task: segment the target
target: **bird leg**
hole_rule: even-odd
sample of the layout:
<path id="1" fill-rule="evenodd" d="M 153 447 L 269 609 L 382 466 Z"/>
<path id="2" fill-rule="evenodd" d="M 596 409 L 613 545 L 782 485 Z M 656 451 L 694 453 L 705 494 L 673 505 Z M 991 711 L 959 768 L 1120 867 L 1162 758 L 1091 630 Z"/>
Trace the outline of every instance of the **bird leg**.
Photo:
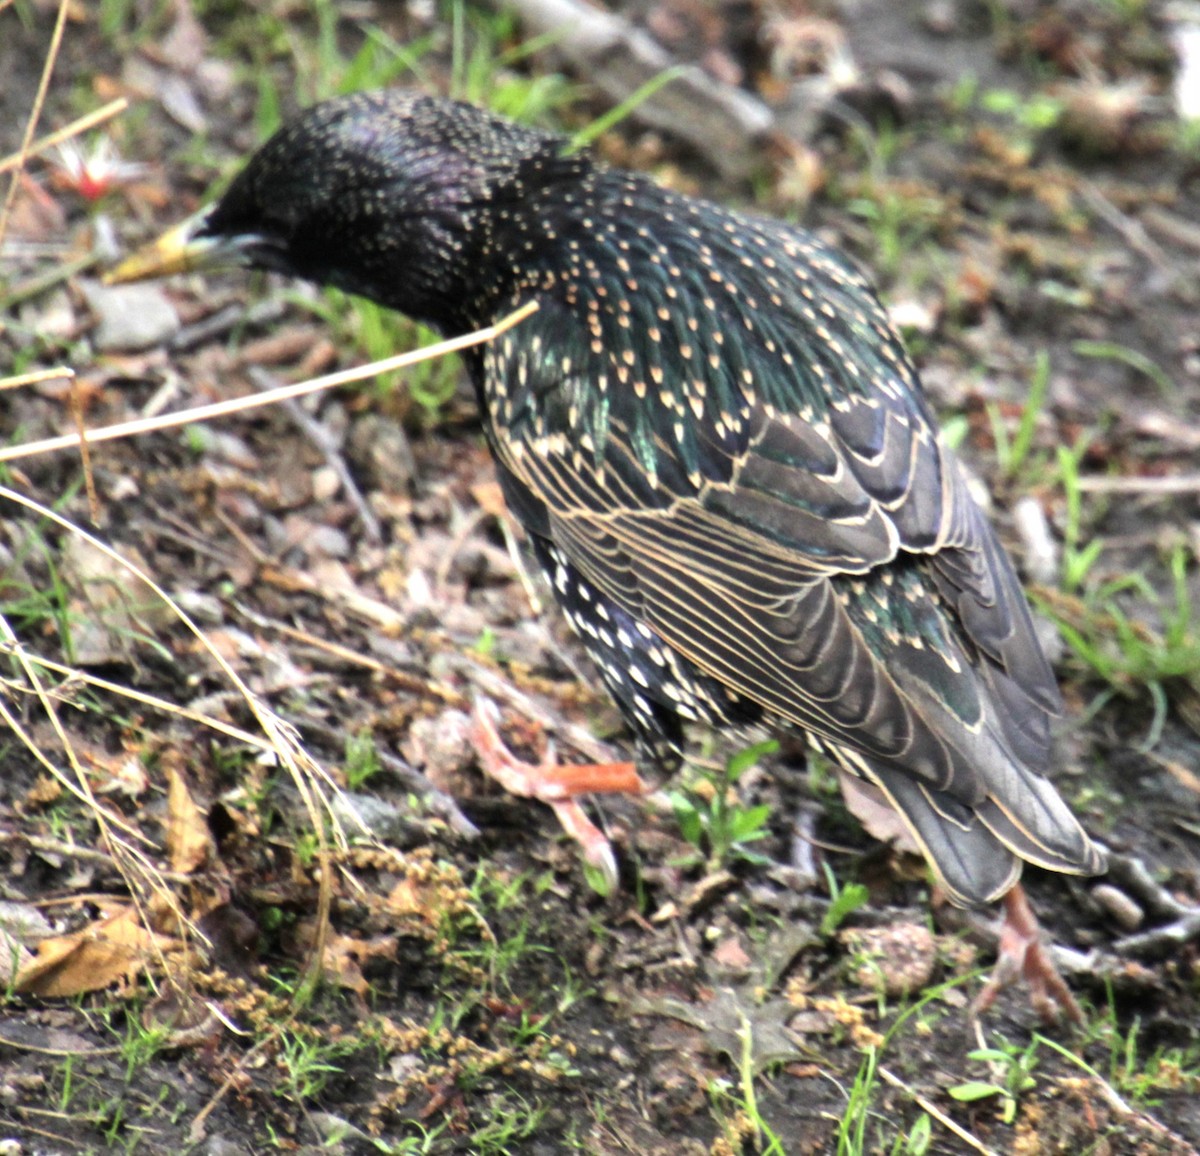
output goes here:
<path id="1" fill-rule="evenodd" d="M 608 839 L 591 821 L 576 800 L 580 795 L 599 793 L 642 794 L 649 790 L 632 763 L 557 765 L 552 743 L 547 743 L 546 753 L 537 765 L 517 760 L 504 743 L 497 728 L 498 711 L 489 700 L 478 698 L 473 713 L 470 736 L 484 771 L 511 794 L 540 800 L 551 807 L 564 831 L 581 846 L 586 862 L 601 871 L 611 887 L 616 885 L 617 873 L 615 857 Z"/>
<path id="2" fill-rule="evenodd" d="M 1042 938 L 1041 929 L 1021 885 L 1016 883 L 1003 897 L 1004 919 L 1000 933 L 997 963 L 988 981 L 971 1006 L 971 1017 L 977 1017 L 991 1006 L 1001 991 L 1023 977 L 1029 986 L 1032 1005 L 1044 1022 L 1054 1022 L 1060 1013 L 1079 1026 L 1085 1022 L 1082 1011 L 1057 969 Z"/>

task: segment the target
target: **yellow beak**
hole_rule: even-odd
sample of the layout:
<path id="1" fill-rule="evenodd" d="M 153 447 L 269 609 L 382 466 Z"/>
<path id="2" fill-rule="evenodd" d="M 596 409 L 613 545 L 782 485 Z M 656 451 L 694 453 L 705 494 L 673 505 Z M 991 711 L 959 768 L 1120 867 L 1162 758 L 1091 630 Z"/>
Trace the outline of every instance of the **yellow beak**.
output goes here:
<path id="1" fill-rule="evenodd" d="M 132 254 L 103 276 L 105 284 L 118 284 L 154 278 L 211 267 L 236 257 L 237 246 L 228 240 L 214 237 L 200 237 L 196 234 L 206 215 L 202 213 L 192 217 L 171 229 L 152 242 Z"/>

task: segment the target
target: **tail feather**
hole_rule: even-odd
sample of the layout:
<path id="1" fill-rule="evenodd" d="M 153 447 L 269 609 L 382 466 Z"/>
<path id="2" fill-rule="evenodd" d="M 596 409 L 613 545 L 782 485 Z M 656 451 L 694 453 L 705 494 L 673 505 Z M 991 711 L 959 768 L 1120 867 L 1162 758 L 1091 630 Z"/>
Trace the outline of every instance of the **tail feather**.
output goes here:
<path id="1" fill-rule="evenodd" d="M 935 871 L 954 903 L 961 906 L 983 905 L 1001 898 L 1019 879 L 1024 861 L 1066 874 L 1091 875 L 1104 871 L 1104 859 L 1047 779 L 1014 764 L 986 777 L 991 791 L 986 799 L 969 805 L 916 780 L 909 772 L 840 747 L 832 752 L 848 771 L 876 786 L 899 815 L 910 834 Z"/>
<path id="2" fill-rule="evenodd" d="M 943 794 L 936 796 L 905 771 L 873 762 L 868 765 L 868 775 L 901 817 L 954 903 L 959 906 L 984 905 L 995 901 L 1012 888 L 1020 878 L 1023 862 L 970 809 Z"/>

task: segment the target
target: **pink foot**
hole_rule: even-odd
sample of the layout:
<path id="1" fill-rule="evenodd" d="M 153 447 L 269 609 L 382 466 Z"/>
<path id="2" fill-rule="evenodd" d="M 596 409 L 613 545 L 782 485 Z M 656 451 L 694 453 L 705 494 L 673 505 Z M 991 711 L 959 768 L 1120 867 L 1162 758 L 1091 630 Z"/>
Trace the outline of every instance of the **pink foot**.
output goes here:
<path id="1" fill-rule="evenodd" d="M 602 873 L 611 888 L 618 882 L 616 861 L 610 842 L 590 820 L 576 800 L 580 795 L 599 793 L 644 794 L 648 789 L 633 763 L 592 764 L 559 766 L 556 762 L 552 744 L 548 744 L 546 754 L 539 764 L 527 763 L 517 759 L 506 747 L 497 729 L 498 712 L 494 704 L 484 698 L 477 698 L 473 714 L 471 738 L 485 772 L 511 794 L 543 801 L 553 809 L 564 831 L 582 847 L 585 861 Z"/>
<path id="2" fill-rule="evenodd" d="M 1040 927 L 1022 887 L 1017 883 L 1002 899 L 1005 917 L 1000 936 L 997 964 L 990 978 L 972 1005 L 971 1013 L 974 1018 L 988 1009 L 1001 991 L 1023 977 L 1029 986 L 1032 1005 L 1044 1022 L 1055 1022 L 1061 1013 L 1078 1025 L 1084 1024 L 1083 1012 L 1056 968 L 1042 940 Z"/>

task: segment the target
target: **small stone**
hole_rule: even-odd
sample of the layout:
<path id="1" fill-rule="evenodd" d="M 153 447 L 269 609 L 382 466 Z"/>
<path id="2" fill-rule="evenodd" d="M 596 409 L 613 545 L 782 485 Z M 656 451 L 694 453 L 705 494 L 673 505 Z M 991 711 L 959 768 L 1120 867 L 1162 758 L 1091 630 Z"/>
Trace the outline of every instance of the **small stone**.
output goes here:
<path id="1" fill-rule="evenodd" d="M 248 1150 L 236 1142 L 221 1135 L 212 1135 L 196 1151 L 199 1156 L 246 1156 Z"/>
<path id="2" fill-rule="evenodd" d="M 712 962 L 719 967 L 726 978 L 748 976 L 753 962 L 736 935 L 731 935 L 718 942 L 712 953 Z"/>
<path id="3" fill-rule="evenodd" d="M 1128 895 L 1111 884 L 1101 883 L 1092 888 L 1091 895 L 1104 909 L 1107 914 L 1126 932 L 1133 932 L 1141 927 L 1145 918 L 1144 910 Z"/>
<path id="4" fill-rule="evenodd" d="M 959 19 L 957 7 L 953 0 L 931 0 L 924 7 L 921 14 L 921 21 L 925 29 L 933 35 L 947 37 L 955 34 L 959 28 Z"/>
<path id="5" fill-rule="evenodd" d="M 865 987 L 879 989 L 891 999 L 921 990 L 932 980 L 937 954 L 936 942 L 929 929 L 917 923 L 899 923 L 887 927 L 848 930 L 840 937 L 856 954 L 855 980 Z"/>
<path id="6" fill-rule="evenodd" d="M 466 795 L 472 793 L 468 772 L 476 761 L 475 749 L 470 737 L 472 721 L 464 711 L 449 709 L 434 717 L 418 718 L 410 727 L 405 746 L 405 755 L 414 766 L 422 767 L 426 775 L 435 786 L 452 795 Z"/>
<path id="7" fill-rule="evenodd" d="M 1033 581 L 1045 585 L 1054 584 L 1059 572 L 1059 552 L 1044 510 L 1040 502 L 1028 495 L 1016 501 L 1012 511 L 1013 526 L 1024 548 L 1024 564 L 1026 572 Z"/>
<path id="8" fill-rule="evenodd" d="M 347 535 L 335 527 L 319 525 L 313 528 L 305 543 L 305 548 L 309 555 L 323 555 L 329 558 L 347 558 L 351 552 L 351 545 Z"/>
<path id="9" fill-rule="evenodd" d="M 224 622 L 224 609 L 220 599 L 208 593 L 194 590 L 177 590 L 172 595 L 177 603 L 195 622 L 210 625 L 216 625 Z"/>
<path id="10" fill-rule="evenodd" d="M 328 466 L 323 466 L 313 471 L 312 482 L 313 497 L 315 501 L 324 502 L 329 501 L 337 494 L 341 485 L 341 481 L 336 470 Z"/>
<path id="11" fill-rule="evenodd" d="M 176 310 L 161 289 L 154 285 L 142 284 L 106 286 L 94 281 L 84 281 L 81 285 L 87 304 L 97 319 L 92 341 L 100 352 L 133 352 L 162 345 L 179 331 L 181 324 Z"/>
<path id="12" fill-rule="evenodd" d="M 369 834 L 393 846 L 405 847 L 412 846 L 422 835 L 408 811 L 376 796 L 363 793 L 343 791 L 333 796 L 331 810 L 334 817 L 353 836 Z"/>
<path id="13" fill-rule="evenodd" d="M 608 1053 L 608 1058 L 615 1064 L 620 1067 L 628 1070 L 636 1067 L 636 1062 L 633 1056 L 624 1048 L 619 1044 L 614 1044 L 610 1049 Z"/>
<path id="14" fill-rule="evenodd" d="M 416 469 L 414 456 L 408 437 L 401 425 L 392 419 L 376 414 L 366 414 L 353 423 L 346 452 L 349 458 L 366 476 L 370 488 L 393 492 L 405 492 L 410 485 Z"/>
<path id="15" fill-rule="evenodd" d="M 238 435 L 227 430 L 221 430 L 210 424 L 201 422 L 185 427 L 185 437 L 188 445 L 194 452 L 209 455 L 225 463 L 250 471 L 260 468 L 261 460 L 250 448 L 247 442 Z"/>

